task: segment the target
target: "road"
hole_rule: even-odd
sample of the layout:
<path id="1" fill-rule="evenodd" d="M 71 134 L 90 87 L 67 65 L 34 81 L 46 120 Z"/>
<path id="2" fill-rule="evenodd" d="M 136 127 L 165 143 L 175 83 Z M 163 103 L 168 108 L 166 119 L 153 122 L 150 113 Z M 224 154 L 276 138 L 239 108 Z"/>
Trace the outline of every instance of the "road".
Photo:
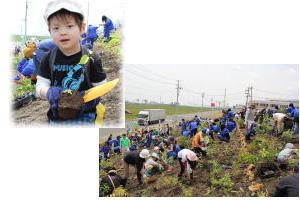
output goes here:
<path id="1" fill-rule="evenodd" d="M 126 133 L 126 129 L 129 128 L 134 129 L 132 128 L 137 128 L 142 127 L 137 125 L 137 121 L 136 119 L 134 120 L 127 120 L 125 124 L 126 124 L 126 128 L 101 128 L 99 131 L 99 140 L 100 142 L 104 142 L 108 137 L 111 133 L 113 136 L 114 139 L 117 136 L 123 134 L 121 133 Z M 183 114 L 177 115 L 173 115 L 167 116 L 166 123 L 175 124 L 176 122 L 176 124 L 183 118 L 187 120 L 193 119 L 196 114 L 198 117 L 207 118 L 212 118 L 214 114 L 216 114 L 220 112 L 221 111 L 216 110 L 214 111 L 203 112 L 195 113 Z M 158 124 L 154 124 L 154 125 L 149 126 L 149 128 L 158 128 L 159 126 Z"/>

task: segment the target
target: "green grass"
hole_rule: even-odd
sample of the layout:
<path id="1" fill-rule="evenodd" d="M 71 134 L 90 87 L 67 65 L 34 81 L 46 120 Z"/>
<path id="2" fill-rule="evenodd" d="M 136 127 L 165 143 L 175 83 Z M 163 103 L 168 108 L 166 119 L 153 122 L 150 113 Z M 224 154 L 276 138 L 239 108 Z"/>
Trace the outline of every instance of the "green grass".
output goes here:
<path id="1" fill-rule="evenodd" d="M 12 35 L 11 38 L 12 41 L 15 42 L 22 42 L 23 40 L 23 38 L 19 35 Z M 33 37 L 38 39 L 39 40 L 49 39 L 51 37 L 49 36 L 39 36 L 29 35 L 28 37 L 27 35 L 27 40 Z"/>
<path id="2" fill-rule="evenodd" d="M 131 112 L 133 114 L 126 114 L 125 119 L 125 120 L 136 119 L 139 111 L 143 110 L 144 109 L 165 109 L 167 115 L 184 114 L 191 113 L 202 112 L 211 111 L 211 109 L 209 108 L 192 107 L 186 106 L 179 106 L 175 107 L 174 105 L 156 105 L 138 104 L 127 104 L 126 102 L 125 107 L 126 110 Z"/>

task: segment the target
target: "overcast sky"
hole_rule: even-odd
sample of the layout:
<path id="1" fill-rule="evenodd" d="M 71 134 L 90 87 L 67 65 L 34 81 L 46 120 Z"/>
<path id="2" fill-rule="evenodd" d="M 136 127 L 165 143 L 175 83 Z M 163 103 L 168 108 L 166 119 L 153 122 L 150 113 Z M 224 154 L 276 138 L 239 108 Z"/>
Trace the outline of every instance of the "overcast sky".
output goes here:
<path id="1" fill-rule="evenodd" d="M 298 99 L 299 91 L 299 65 L 251 65 L 246 65 L 126 65 L 124 70 L 125 86 L 125 96 L 126 100 L 135 101 L 138 99 L 145 99 L 159 102 L 168 103 L 176 101 L 176 80 L 180 80 L 180 86 L 184 89 L 180 90 L 179 103 L 184 105 L 201 106 L 201 94 L 204 93 L 204 105 L 210 105 L 210 101 L 216 102 L 223 101 L 226 87 L 226 104 L 232 105 L 239 104 L 245 104 L 246 99 L 245 95 L 245 91 L 249 86 L 253 86 L 253 99 L 261 100 L 268 99 Z"/>
<path id="2" fill-rule="evenodd" d="M 123 19 L 123 10 L 124 12 L 122 0 L 109 0 L 105 1 L 101 0 L 75 0 L 79 1 L 82 6 L 83 11 L 87 20 L 88 3 L 89 1 L 89 24 L 97 25 L 98 26 L 101 21 L 101 16 L 106 15 L 114 21 Z M 28 13 L 27 17 L 28 21 L 27 26 L 27 35 L 49 35 L 47 27 L 43 17 L 46 6 L 50 0 L 28 0 Z M 11 26 L 11 34 L 24 34 L 25 20 L 25 10 L 26 0 L 17 0 L 18 6 L 14 6 L 13 17 L 14 22 Z"/>

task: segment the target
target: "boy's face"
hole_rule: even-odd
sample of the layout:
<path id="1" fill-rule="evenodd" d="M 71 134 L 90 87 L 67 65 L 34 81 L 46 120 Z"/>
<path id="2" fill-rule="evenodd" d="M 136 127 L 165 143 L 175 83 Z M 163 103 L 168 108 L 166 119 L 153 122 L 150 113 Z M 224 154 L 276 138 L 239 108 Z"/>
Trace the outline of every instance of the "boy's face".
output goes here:
<path id="1" fill-rule="evenodd" d="M 69 15 L 67 15 L 63 18 L 54 16 L 55 17 L 50 18 L 49 23 L 49 29 L 52 39 L 62 52 L 71 55 L 80 51 L 80 43 L 79 45 L 80 36 L 84 31 L 84 23 L 81 28 L 78 25 L 75 20 L 73 16 Z"/>

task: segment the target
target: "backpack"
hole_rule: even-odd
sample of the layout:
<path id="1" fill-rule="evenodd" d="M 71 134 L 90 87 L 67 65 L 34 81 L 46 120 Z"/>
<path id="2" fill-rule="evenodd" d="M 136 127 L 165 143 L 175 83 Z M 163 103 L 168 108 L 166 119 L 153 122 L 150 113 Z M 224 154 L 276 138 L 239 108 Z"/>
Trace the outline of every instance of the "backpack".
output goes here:
<path id="1" fill-rule="evenodd" d="M 89 77 L 90 72 L 91 60 L 93 60 L 93 58 L 91 56 L 92 52 L 86 48 L 87 47 L 81 45 L 81 48 L 82 56 L 84 55 L 88 55 L 88 61 L 85 65 L 84 63 L 82 74 L 84 75 L 85 74 L 86 76 L 89 88 L 93 87 L 92 86 L 90 79 L 90 75 Z M 51 73 L 50 77 L 51 83 L 51 85 L 54 85 L 54 76 L 52 68 L 51 68 L 54 64 L 58 48 L 59 47 L 54 47 L 49 53 L 49 66 Z M 69 73 L 72 72 L 71 70 Z"/>

